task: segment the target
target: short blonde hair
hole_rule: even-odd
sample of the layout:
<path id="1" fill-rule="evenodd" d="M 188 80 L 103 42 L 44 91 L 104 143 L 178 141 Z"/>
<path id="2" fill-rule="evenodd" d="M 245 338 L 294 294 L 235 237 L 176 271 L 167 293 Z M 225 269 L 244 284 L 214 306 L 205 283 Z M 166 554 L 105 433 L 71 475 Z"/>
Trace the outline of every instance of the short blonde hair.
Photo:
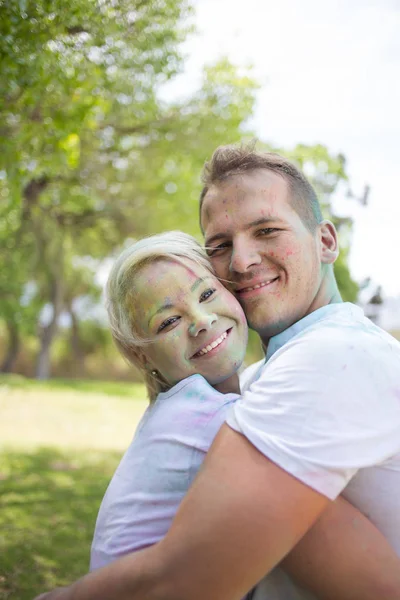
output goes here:
<path id="1" fill-rule="evenodd" d="M 158 260 L 175 258 L 179 261 L 186 259 L 192 261 L 205 268 L 214 274 L 213 268 L 203 247 L 191 236 L 179 231 L 171 231 L 144 238 L 125 249 L 117 258 L 111 270 L 106 287 L 106 305 L 112 336 L 121 354 L 141 371 L 144 377 L 150 401 L 153 402 L 159 393 L 168 389 L 168 384 L 160 377 L 155 376 L 146 369 L 141 358 L 145 353 L 145 346 L 152 341 L 140 335 L 135 324 L 134 309 L 135 279 L 135 275 L 145 266 Z"/>

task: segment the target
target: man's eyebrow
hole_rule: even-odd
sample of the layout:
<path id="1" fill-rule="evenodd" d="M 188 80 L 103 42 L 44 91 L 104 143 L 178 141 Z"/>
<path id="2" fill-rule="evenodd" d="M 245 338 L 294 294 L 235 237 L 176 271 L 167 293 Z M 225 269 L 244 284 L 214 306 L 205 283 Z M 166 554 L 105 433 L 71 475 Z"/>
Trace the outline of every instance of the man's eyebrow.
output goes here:
<path id="1" fill-rule="evenodd" d="M 244 229 L 247 230 L 257 226 L 269 224 L 272 222 L 276 223 L 281 220 L 277 217 L 262 217 L 244 225 Z M 216 234 L 205 240 L 205 245 L 206 247 L 215 242 L 226 238 L 227 234 L 225 232 L 221 232 Z"/>

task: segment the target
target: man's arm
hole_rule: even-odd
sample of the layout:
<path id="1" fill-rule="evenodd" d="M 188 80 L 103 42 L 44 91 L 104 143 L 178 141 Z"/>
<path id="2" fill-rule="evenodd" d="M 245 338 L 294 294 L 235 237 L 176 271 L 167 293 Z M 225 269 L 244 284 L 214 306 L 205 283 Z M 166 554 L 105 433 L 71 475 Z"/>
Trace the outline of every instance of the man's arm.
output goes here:
<path id="1" fill-rule="evenodd" d="M 350 545 L 356 554 L 350 569 L 343 557 L 346 551 L 346 541 L 340 553 L 340 541 L 331 530 L 330 538 L 322 518 L 316 525 L 315 534 L 304 537 L 292 556 L 286 559 L 286 569 L 309 587 L 309 577 L 315 583 L 314 589 L 322 599 L 400 599 L 400 561 L 378 533 L 378 553 L 372 543 L 376 531 L 372 526 L 365 537 L 362 517 L 358 529 L 349 508 L 348 521 L 340 521 L 329 500 L 290 475 L 268 460 L 245 438 L 224 425 L 213 444 L 202 469 L 182 504 L 168 534 L 159 544 L 140 553 L 128 556 L 83 578 L 69 588 L 42 596 L 43 600 L 164 600 L 238 600 L 290 552 L 326 508 L 329 522 L 339 530 L 339 521 L 344 535 L 349 529 L 362 545 Z M 333 556 L 332 575 L 322 558 L 325 552 L 329 564 L 329 556 Z"/>
<path id="2" fill-rule="evenodd" d="M 283 560 L 280 565 L 297 583 L 311 591 L 321 600 L 370 600 L 400 598 L 400 559 L 379 530 L 361 513 L 340 496 L 336 501 L 332 502 L 313 526 L 287 556 Z"/>

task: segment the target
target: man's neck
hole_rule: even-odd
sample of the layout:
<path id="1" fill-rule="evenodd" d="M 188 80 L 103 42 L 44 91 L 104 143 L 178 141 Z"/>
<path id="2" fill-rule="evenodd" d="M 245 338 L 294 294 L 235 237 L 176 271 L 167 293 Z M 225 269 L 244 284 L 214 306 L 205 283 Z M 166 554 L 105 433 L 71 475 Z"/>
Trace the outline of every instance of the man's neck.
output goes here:
<path id="1" fill-rule="evenodd" d="M 305 317 L 319 309 L 332 304 L 342 303 L 343 301 L 337 285 L 335 281 L 330 294 L 325 297 L 323 303 L 316 298 L 311 305 L 310 308 L 297 322 L 301 321 Z M 267 354 L 268 349 L 268 345 L 271 339 L 289 328 L 296 323 L 293 323 L 280 332 L 268 337 L 261 337 L 262 347 L 265 354 Z"/>

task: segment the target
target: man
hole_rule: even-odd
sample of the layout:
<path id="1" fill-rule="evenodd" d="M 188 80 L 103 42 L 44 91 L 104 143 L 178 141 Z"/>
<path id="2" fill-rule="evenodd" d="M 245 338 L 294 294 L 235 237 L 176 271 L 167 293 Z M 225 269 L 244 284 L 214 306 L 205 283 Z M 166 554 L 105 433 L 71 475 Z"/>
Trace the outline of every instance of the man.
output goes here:
<path id="1" fill-rule="evenodd" d="M 243 148 L 225 147 L 217 150 L 205 171 L 205 183 L 201 198 L 201 222 L 208 251 L 217 274 L 241 302 L 250 326 L 259 333 L 266 349 L 266 361 L 245 375 L 244 393 L 214 441 L 203 468 L 181 506 L 169 533 L 161 543 L 141 553 L 126 557 L 66 589 L 43 596 L 43 600 L 165 599 L 173 600 L 238 599 L 288 554 L 341 492 L 374 522 L 400 556 L 400 344 L 364 318 L 358 307 L 341 302 L 332 267 L 338 254 L 337 237 L 332 223 L 323 221 L 314 191 L 302 174 L 284 158 Z M 388 550 L 384 558 L 365 554 L 366 572 L 348 570 L 349 588 L 360 575 L 354 598 L 366 598 L 372 589 L 362 590 L 363 578 L 375 587 L 375 598 L 400 598 L 400 577 L 396 555 Z M 313 589 L 320 597 L 338 599 L 334 581 L 327 591 L 323 572 Z M 367 578 L 378 565 L 383 577 Z"/>

